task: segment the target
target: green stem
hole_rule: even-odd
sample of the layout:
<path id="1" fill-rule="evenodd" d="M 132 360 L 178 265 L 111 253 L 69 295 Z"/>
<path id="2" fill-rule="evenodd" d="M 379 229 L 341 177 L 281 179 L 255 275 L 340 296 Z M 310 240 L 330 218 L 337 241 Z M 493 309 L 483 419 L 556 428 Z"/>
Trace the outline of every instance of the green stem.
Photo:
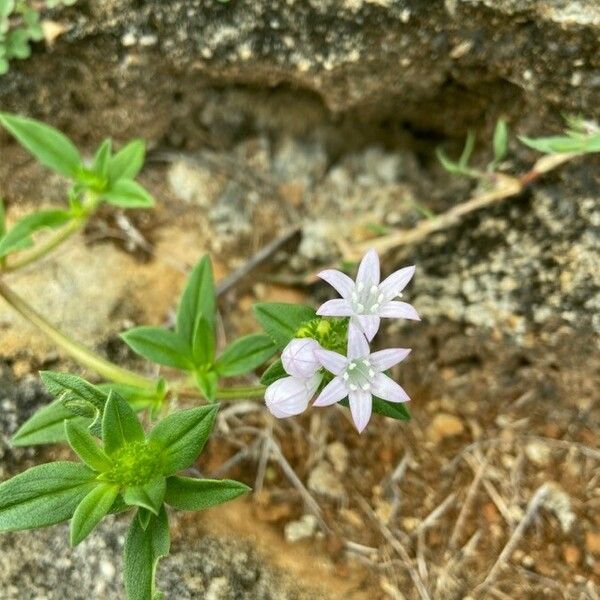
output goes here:
<path id="1" fill-rule="evenodd" d="M 217 399 L 228 400 L 234 400 L 238 399 L 243 400 L 253 398 L 260 398 L 264 397 L 265 390 L 265 386 L 260 385 L 256 386 L 235 387 L 217 390 L 216 397 Z"/>
<path id="2" fill-rule="evenodd" d="M 127 385 L 131 385 L 145 389 L 155 390 L 156 385 L 154 381 L 118 366 L 71 339 L 44 318 L 0 280 L 0 294 L 10 306 L 44 333 L 69 355 L 82 365 L 91 369 L 111 381 Z"/>
<path id="3" fill-rule="evenodd" d="M 13 272 L 31 264 L 48 254 L 57 247 L 74 234 L 83 228 L 86 222 L 86 218 L 82 217 L 75 217 L 63 227 L 54 235 L 49 237 L 46 241 L 39 244 L 32 250 L 24 255 L 20 258 L 10 262 L 1 267 L 0 271 L 7 272 Z"/>

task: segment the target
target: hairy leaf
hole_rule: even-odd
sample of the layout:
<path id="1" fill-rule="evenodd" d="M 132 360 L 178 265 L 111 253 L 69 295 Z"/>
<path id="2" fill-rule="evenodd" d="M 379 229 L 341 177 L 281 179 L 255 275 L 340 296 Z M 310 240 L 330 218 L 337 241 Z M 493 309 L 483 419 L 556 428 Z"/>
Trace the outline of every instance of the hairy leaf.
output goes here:
<path id="1" fill-rule="evenodd" d="M 195 366 L 209 365 L 213 363 L 215 352 L 215 343 L 214 332 L 205 317 L 202 316 L 196 321 L 194 333 L 193 332 L 192 349 L 193 361 Z"/>
<path id="2" fill-rule="evenodd" d="M 127 504 L 141 507 L 150 511 L 156 515 L 158 515 L 164 499 L 166 487 L 166 481 L 163 477 L 140 486 L 133 486 L 126 489 L 123 494 L 124 499 Z"/>
<path id="3" fill-rule="evenodd" d="M 267 386 L 284 377 L 288 377 L 289 376 L 283 367 L 282 361 L 279 359 L 269 366 L 266 370 L 261 377 L 260 382 L 263 385 Z"/>
<path id="4" fill-rule="evenodd" d="M 252 371 L 274 355 L 277 350 L 277 348 L 269 336 L 261 334 L 250 334 L 236 340 L 225 349 L 217 361 L 215 367 L 219 375 L 226 377 L 238 376 Z"/>
<path id="5" fill-rule="evenodd" d="M 282 350 L 292 338 L 294 338 L 297 331 L 302 325 L 316 317 L 316 313 L 311 307 L 303 305 L 283 303 L 259 303 L 254 306 L 254 312 L 257 319 L 276 345 L 277 349 Z"/>
<path id="6" fill-rule="evenodd" d="M 133 410 L 116 392 L 110 391 L 104 412 L 102 424 L 102 437 L 106 453 L 111 454 L 125 445 L 137 441 L 143 441 L 145 437 L 144 431 Z"/>
<path id="7" fill-rule="evenodd" d="M 82 464 L 71 462 L 54 462 L 33 467 L 7 481 L 0 484 L 0 531 L 20 530 L 48 526 L 68 520 L 73 514 L 77 505 L 96 484 L 95 473 Z"/>
<path id="8" fill-rule="evenodd" d="M 77 545 L 87 537 L 95 527 L 110 511 L 119 493 L 118 485 L 101 483 L 89 492 L 81 501 L 77 507 L 73 515 L 70 526 L 70 542 L 72 546 Z"/>
<path id="9" fill-rule="evenodd" d="M 77 149 L 68 138 L 55 128 L 29 118 L 0 112 L 0 123 L 28 150 L 34 155 L 41 164 L 57 172 L 70 177 L 75 177 L 81 165 L 81 158 Z"/>
<path id="10" fill-rule="evenodd" d="M 162 328 L 144 326 L 131 329 L 120 335 L 122 339 L 138 354 L 155 363 L 186 370 L 191 370 L 194 366 L 189 347 L 185 340 L 178 333 Z"/>
<path id="11" fill-rule="evenodd" d="M 96 441 L 89 432 L 88 429 L 71 421 L 67 421 L 64 425 L 67 439 L 69 444 L 73 450 L 81 459 L 86 464 L 95 471 L 99 472 L 103 472 L 111 469 L 113 465 L 111 460 L 99 446 Z"/>
<path id="12" fill-rule="evenodd" d="M 35 232 L 41 229 L 58 227 L 69 221 L 71 217 L 69 211 L 57 210 L 49 210 L 47 211 L 39 211 L 24 217 L 17 222 L 0 240 L 0 258 L 5 256 L 10 253 L 32 245 L 31 235 Z"/>
<path id="13" fill-rule="evenodd" d="M 149 520 L 145 530 L 137 517 L 132 520 L 125 544 L 124 553 L 124 578 L 127 596 L 127 600 L 154 600 L 157 594 L 155 587 L 155 576 L 158 560 L 167 555 L 170 547 L 169 528 L 166 511 L 163 506 L 158 516 L 152 515 Z"/>
<path id="14" fill-rule="evenodd" d="M 178 411 L 166 417 L 155 426 L 148 436 L 149 443 L 153 443 L 160 449 L 162 458 L 162 474 L 166 476 L 171 475 L 190 466 L 200 453 L 213 428 L 218 406 L 212 405 Z"/>
<path id="15" fill-rule="evenodd" d="M 203 510 L 234 499 L 250 490 L 245 484 L 231 480 L 220 480 L 198 479 L 186 477 L 173 476 L 168 478 L 166 492 L 164 500 L 168 504 L 180 510 Z"/>

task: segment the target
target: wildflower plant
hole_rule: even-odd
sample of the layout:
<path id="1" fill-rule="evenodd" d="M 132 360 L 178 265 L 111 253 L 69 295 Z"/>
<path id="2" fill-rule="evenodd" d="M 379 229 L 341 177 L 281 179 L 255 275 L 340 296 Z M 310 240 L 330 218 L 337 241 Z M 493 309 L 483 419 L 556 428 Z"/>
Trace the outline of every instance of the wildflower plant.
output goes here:
<path id="1" fill-rule="evenodd" d="M 321 407 L 337 403 L 349 408 L 358 430 L 363 431 L 373 412 L 404 421 L 411 417 L 403 404 L 410 398 L 389 376 L 389 369 L 408 356 L 409 349 L 396 348 L 372 352 L 369 345 L 379 328 L 381 318 L 419 319 L 412 305 L 396 300 L 413 276 L 414 267 L 403 268 L 381 281 L 378 256 L 372 250 L 363 258 L 355 281 L 340 271 L 328 270 L 320 274 L 341 296 L 318 308 L 298 304 L 258 303 L 253 310 L 263 331 L 240 337 L 223 346 L 217 336 L 217 300 L 211 260 L 204 255 L 190 271 L 178 303 L 174 327 L 138 326 L 121 333 L 122 340 L 133 352 L 154 365 L 152 378 L 113 363 L 70 338 L 33 309 L 6 284 L 11 273 L 40 260 L 87 224 L 102 203 L 128 209 L 151 208 L 155 201 L 136 179 L 144 163 L 145 145 L 137 139 L 114 151 L 110 139 L 103 142 L 89 161 L 85 159 L 71 141 L 56 129 L 27 118 L 0 112 L 0 124 L 44 166 L 70 180 L 66 209 L 38 210 L 7 226 L 4 207 L 0 201 L 0 294 L 9 305 L 54 341 L 58 347 L 101 378 L 94 384 L 74 374 L 46 370 L 39 375 L 54 400 L 21 425 L 11 441 L 15 446 L 67 443 L 79 461 L 58 461 L 36 466 L 0 484 L 0 531 L 32 529 L 70 521 L 70 541 L 74 546 L 82 542 L 107 515 L 131 513 L 124 551 L 124 585 L 129 600 L 156 600 L 163 597 L 155 582 L 157 562 L 169 552 L 169 513 L 174 510 L 203 510 L 236 498 L 250 489 L 241 482 L 190 477 L 190 471 L 211 436 L 221 401 L 263 399 L 273 416 L 282 418 L 300 414 L 310 406 Z M 231 379 L 256 375 L 261 369 L 260 385 L 231 385 Z"/>

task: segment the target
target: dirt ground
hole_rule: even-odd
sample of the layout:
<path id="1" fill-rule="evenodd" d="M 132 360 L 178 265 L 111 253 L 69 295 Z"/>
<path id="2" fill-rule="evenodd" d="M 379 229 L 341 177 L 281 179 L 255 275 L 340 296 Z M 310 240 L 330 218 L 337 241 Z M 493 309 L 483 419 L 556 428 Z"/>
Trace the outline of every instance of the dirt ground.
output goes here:
<path id="1" fill-rule="evenodd" d="M 320 588 L 325 598 L 402 598 L 597 599 L 600 580 L 600 407 L 598 401 L 600 354 L 593 328 L 580 329 L 553 315 L 542 323 L 505 318 L 482 325 L 472 318 L 454 318 L 419 304 L 433 270 L 417 248 L 402 256 L 388 254 L 382 266 L 386 273 L 410 260 L 427 273 L 407 296 L 423 312 L 424 322 L 386 328 L 378 344 L 413 347 L 411 357 L 395 374 L 411 396 L 412 422 L 402 423 L 375 416 L 363 435 L 356 434 L 345 408 L 312 409 L 298 419 L 274 420 L 258 401 L 224 404 L 215 434 L 197 467 L 204 475 L 238 478 L 255 488 L 251 498 L 215 511 L 210 519 L 189 516 L 180 522 L 174 540 L 208 531 L 252 540 L 265 560 L 309 588 Z M 423 167 L 413 150 L 366 144 L 334 158 L 326 143 L 283 136 L 274 140 L 258 135 L 247 137 L 225 152 L 154 152 L 142 178 L 158 199 L 158 209 L 150 214 L 102 211 L 84 234 L 42 265 L 10 278 L 16 288 L 41 309 L 44 304 L 60 325 L 119 361 L 144 369 L 123 347 L 115 334 L 134 323 L 169 323 L 185 271 L 204 250 L 212 253 L 219 280 L 252 262 L 253 255 L 274 240 L 283 242 L 253 273 L 235 280 L 220 297 L 224 337 L 255 329 L 250 305 L 256 300 L 319 302 L 330 292 L 322 285 L 305 285 L 319 266 L 340 259 L 340 247 L 332 233 L 342 218 L 346 244 L 361 243 L 399 225 L 408 226 L 421 220 L 420 205 L 439 212 L 469 196 L 469 184 L 451 179 L 430 163 Z M 43 339 L 4 309 L 0 316 L 3 333 L 2 358 L 19 378 L 41 367 L 69 367 Z M 43 173 L 23 158 L 23 173 L 14 178 L 6 196 L 13 215 L 27 211 L 32 192 L 43 189 Z M 509 218 L 502 207 L 491 215 L 479 215 L 472 229 Z M 540 201 L 533 192 L 515 201 L 523 212 L 534 210 Z M 62 183 L 55 181 L 46 196 L 53 205 Z M 559 187 L 563 180 L 558 176 L 549 183 Z"/>

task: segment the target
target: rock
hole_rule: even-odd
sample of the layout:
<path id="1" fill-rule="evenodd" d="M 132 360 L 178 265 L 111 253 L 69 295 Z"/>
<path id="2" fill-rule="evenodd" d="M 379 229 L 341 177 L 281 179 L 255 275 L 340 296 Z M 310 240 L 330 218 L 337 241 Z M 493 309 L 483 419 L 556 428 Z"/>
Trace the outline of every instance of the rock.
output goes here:
<path id="1" fill-rule="evenodd" d="M 308 483 L 308 488 L 312 491 L 320 495 L 328 497 L 337 500 L 344 499 L 346 492 L 342 483 L 330 465 L 324 461 L 320 461 L 309 474 Z"/>
<path id="2" fill-rule="evenodd" d="M 579 565 L 581 558 L 581 552 L 578 547 L 572 544 L 566 544 L 563 549 L 563 556 L 565 561 L 568 565 L 573 567 Z"/>
<path id="3" fill-rule="evenodd" d="M 457 436 L 463 433 L 464 429 L 464 425 L 460 418 L 454 415 L 444 413 L 436 414 L 427 429 L 427 435 L 428 439 L 435 443 L 437 443 L 447 438 Z"/>
<path id="4" fill-rule="evenodd" d="M 542 442 L 532 441 L 525 446 L 525 453 L 528 459 L 538 466 L 544 467 L 549 464 L 551 455 L 551 450 L 548 445 Z"/>
<path id="5" fill-rule="evenodd" d="M 292 543 L 313 537 L 317 529 L 318 522 L 316 516 L 309 514 L 307 514 L 302 516 L 299 520 L 286 523 L 284 531 L 286 541 Z"/>
<path id="6" fill-rule="evenodd" d="M 0 535 L 0 581 L 2 600 L 29 600 L 33 598 L 48 600 L 82 600 L 104 597 L 116 600 L 124 598 L 121 573 L 121 556 L 128 523 L 126 518 L 108 518 L 85 541 L 75 548 L 69 546 L 67 524 L 30 532 L 9 533 Z M 273 598 L 288 598 L 296 600 L 313 600 L 322 598 L 320 591 L 307 588 L 301 589 L 284 575 L 265 566 L 264 561 L 247 544 L 237 541 L 206 536 L 198 539 L 184 537 L 173 541 L 171 555 L 158 564 L 158 587 L 165 592 L 165 597 L 180 600 L 203 598 L 214 600 L 251 600 Z"/>

